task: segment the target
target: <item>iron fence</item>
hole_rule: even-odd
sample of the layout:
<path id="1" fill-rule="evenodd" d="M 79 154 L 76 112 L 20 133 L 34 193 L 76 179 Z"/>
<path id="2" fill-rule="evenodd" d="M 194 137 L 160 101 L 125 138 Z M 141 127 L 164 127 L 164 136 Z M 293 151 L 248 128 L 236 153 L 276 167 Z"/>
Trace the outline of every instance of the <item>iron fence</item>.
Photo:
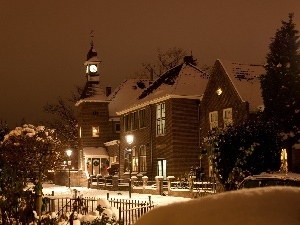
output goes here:
<path id="1" fill-rule="evenodd" d="M 49 196 L 48 199 L 44 205 L 44 212 L 57 212 L 58 216 L 64 215 L 68 212 L 72 212 L 75 211 L 85 216 L 89 212 L 96 211 L 97 205 L 97 200 L 99 199 L 93 198 L 60 198 Z M 119 223 L 125 225 L 129 225 L 134 224 L 137 220 L 139 218 L 143 215 L 149 211 L 154 208 L 154 204 L 149 197 L 149 201 L 144 201 L 123 199 L 107 198 L 111 206 L 117 208 L 119 211 Z"/>

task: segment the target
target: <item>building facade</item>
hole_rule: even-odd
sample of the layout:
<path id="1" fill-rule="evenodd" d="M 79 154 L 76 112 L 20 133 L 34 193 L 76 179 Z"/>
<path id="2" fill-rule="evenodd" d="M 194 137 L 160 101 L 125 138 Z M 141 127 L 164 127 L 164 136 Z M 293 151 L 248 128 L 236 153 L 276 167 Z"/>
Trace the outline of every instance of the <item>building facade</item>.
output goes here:
<path id="1" fill-rule="evenodd" d="M 209 157 L 211 153 L 211 148 L 205 141 L 209 131 L 215 128 L 222 129 L 229 125 L 240 125 L 248 119 L 254 119 L 263 109 L 263 100 L 261 94 L 259 76 L 265 73 L 264 67 L 261 65 L 245 64 L 223 60 L 217 60 L 215 63 L 207 86 L 202 101 L 200 113 L 200 125 L 201 131 L 200 138 L 202 149 L 207 149 L 200 162 L 205 170 L 205 175 L 212 176 L 213 172 L 210 164 Z"/>
<path id="2" fill-rule="evenodd" d="M 97 57 L 97 53 L 92 44 L 85 63 L 86 69 L 86 85 L 80 100 L 76 104 L 78 112 L 78 129 L 80 141 L 79 167 L 89 175 L 117 175 L 121 178 L 127 178 L 131 175 L 147 176 L 151 181 L 157 176 L 161 176 L 165 179 L 169 176 L 174 176 L 178 179 L 185 177 L 192 167 L 199 167 L 208 176 L 212 176 L 213 172 L 209 160 L 209 146 L 206 145 L 205 140 L 209 131 L 216 127 L 222 129 L 229 125 L 239 125 L 249 119 L 255 118 L 263 109 L 263 100 L 261 94 L 259 76 L 265 73 L 264 66 L 258 65 L 237 63 L 226 60 L 216 60 L 212 72 L 209 76 L 195 66 L 192 56 L 185 57 L 183 63 L 169 70 L 156 79 L 125 79 L 113 92 L 109 86 L 103 89 L 100 83 L 99 71 L 101 62 Z M 133 135 L 133 143 L 127 143 L 126 135 Z M 203 147 L 208 151 L 202 155 Z"/>

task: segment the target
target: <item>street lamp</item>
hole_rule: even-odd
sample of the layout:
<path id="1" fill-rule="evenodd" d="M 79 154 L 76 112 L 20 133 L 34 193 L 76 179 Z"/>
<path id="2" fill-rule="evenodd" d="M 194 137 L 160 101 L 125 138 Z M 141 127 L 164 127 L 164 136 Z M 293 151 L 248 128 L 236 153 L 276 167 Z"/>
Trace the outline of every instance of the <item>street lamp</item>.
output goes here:
<path id="1" fill-rule="evenodd" d="M 129 198 L 131 198 L 132 187 L 131 180 L 132 164 L 132 154 L 131 150 L 132 152 L 131 148 L 127 150 L 127 152 L 129 155 Z M 130 134 L 128 135 L 126 135 L 126 141 L 130 146 L 133 142 L 134 136 Z"/>
<path id="2" fill-rule="evenodd" d="M 68 178 L 69 184 L 68 182 L 69 185 L 68 185 L 70 189 L 70 176 L 71 160 L 70 157 L 72 153 L 72 150 L 68 149 L 66 152 L 67 156 L 69 157 L 68 164 L 69 171 L 67 172 L 69 172 L 68 174 Z"/>

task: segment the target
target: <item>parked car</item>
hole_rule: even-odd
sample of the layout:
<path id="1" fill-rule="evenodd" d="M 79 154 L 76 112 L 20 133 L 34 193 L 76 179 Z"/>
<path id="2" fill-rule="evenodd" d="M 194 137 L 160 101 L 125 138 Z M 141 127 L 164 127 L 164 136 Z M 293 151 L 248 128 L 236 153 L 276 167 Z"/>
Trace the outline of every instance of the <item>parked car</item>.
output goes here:
<path id="1" fill-rule="evenodd" d="M 300 174 L 292 173 L 286 173 L 288 174 L 278 172 L 268 173 L 265 172 L 258 175 L 254 175 L 246 177 L 242 182 L 239 187 L 239 189 L 246 188 L 264 187 L 269 186 L 293 186 L 300 187 Z"/>

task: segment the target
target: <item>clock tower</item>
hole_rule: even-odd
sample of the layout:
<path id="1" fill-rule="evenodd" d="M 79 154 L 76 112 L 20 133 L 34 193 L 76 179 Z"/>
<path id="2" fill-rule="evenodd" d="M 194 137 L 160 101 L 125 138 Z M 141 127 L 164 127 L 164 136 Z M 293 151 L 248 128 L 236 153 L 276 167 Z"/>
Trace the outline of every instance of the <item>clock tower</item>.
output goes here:
<path id="1" fill-rule="evenodd" d="M 86 68 L 86 73 L 87 81 L 99 81 L 99 74 L 98 70 L 99 68 L 99 64 L 102 62 L 98 59 L 96 50 L 94 49 L 94 45 L 92 41 L 91 43 L 91 47 L 87 55 L 87 59 L 84 64 Z"/>
<path id="2" fill-rule="evenodd" d="M 78 131 L 79 137 L 79 168 L 87 172 L 92 175 L 100 174 L 102 167 L 108 165 L 109 160 L 109 156 L 104 143 L 110 141 L 111 132 L 110 131 L 111 127 L 109 119 L 109 111 L 108 109 L 109 101 L 100 83 L 99 68 L 101 61 L 98 59 L 96 50 L 94 49 L 94 45 L 92 40 L 85 63 L 84 64 L 86 72 L 86 79 L 85 86 L 81 94 L 79 101 L 76 102 L 77 110 Z"/>

